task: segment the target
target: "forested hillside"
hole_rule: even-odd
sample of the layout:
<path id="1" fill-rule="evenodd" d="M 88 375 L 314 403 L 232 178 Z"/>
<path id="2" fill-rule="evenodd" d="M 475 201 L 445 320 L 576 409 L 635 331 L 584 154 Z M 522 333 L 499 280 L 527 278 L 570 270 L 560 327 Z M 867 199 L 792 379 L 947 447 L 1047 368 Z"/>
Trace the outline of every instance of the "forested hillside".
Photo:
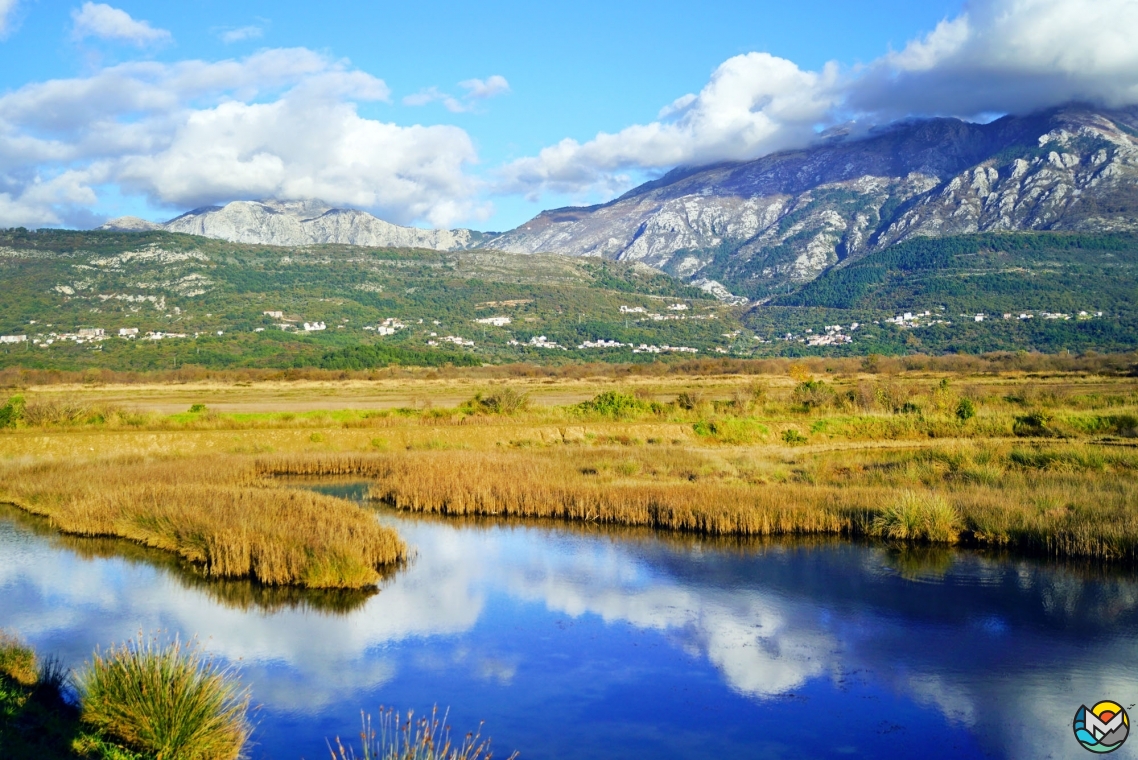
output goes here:
<path id="1" fill-rule="evenodd" d="M 1004 351 L 1123 351 L 1138 347 L 1135 276 L 1138 236 L 1024 233 L 913 240 L 834 269 L 798 290 L 761 304 L 733 307 L 646 266 L 586 258 L 479 251 L 447 252 L 331 245 L 288 248 L 239 244 L 167 232 L 85 232 L 12 230 L 0 233 L 0 275 L 5 286 L 0 311 L 0 366 L 67 369 L 98 367 L 123 370 L 169 369 L 183 366 L 360 369 L 397 364 L 428 366 L 518 362 L 559 363 L 575 361 L 644 362 L 708 356 L 740 357 Z"/>

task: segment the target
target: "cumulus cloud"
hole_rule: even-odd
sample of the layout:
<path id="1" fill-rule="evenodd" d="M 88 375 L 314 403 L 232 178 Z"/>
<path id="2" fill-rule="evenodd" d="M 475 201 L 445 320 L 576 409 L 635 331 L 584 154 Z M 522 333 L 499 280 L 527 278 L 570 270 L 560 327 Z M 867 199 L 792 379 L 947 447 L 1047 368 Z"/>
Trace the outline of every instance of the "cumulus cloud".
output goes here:
<path id="1" fill-rule="evenodd" d="M 169 41 L 172 37 L 169 31 L 152 27 L 148 22 L 135 20 L 124 11 L 102 3 L 85 2 L 80 9 L 73 11 L 72 16 L 74 24 L 73 37 L 76 41 L 92 37 L 107 40 L 119 41 L 141 46 Z"/>
<path id="2" fill-rule="evenodd" d="M 250 25 L 237 28 L 222 30 L 218 35 L 221 40 L 227 44 L 254 39 L 260 39 L 263 35 L 263 30 L 260 26 Z"/>
<path id="3" fill-rule="evenodd" d="M 433 86 L 404 97 L 402 103 L 408 106 L 422 106 L 435 102 L 441 102 L 451 113 L 462 113 L 474 110 L 479 100 L 484 100 L 509 93 L 511 88 L 504 76 L 494 75 L 485 80 L 471 79 L 460 82 L 458 86 L 467 91 L 460 99 Z"/>
<path id="4" fill-rule="evenodd" d="M 700 94 L 683 96 L 662 111 L 663 119 L 647 124 L 631 126 L 615 134 L 602 133 L 583 144 L 569 138 L 542 150 L 538 156 L 518 160 L 507 167 L 505 187 L 510 191 L 552 190 L 556 192 L 575 192 L 585 189 L 610 188 L 624 179 L 618 173 L 629 168 L 652 169 L 730 159 L 742 159 L 804 142 L 813 135 L 815 126 L 835 105 L 839 75 L 837 65 L 829 65 L 821 72 L 803 71 L 791 62 L 762 52 L 732 57 L 718 68 Z"/>
<path id="5" fill-rule="evenodd" d="M 465 171 L 477 156 L 466 132 L 454 126 L 405 127 L 359 116 L 357 103 L 388 100 L 391 92 L 382 80 L 307 49 L 276 49 L 229 61 L 133 62 L 105 68 L 87 77 L 33 83 L 0 97 L 0 225 L 47 225 L 61 223 L 95 202 L 98 187 L 117 186 L 122 192 L 145 195 L 154 202 L 182 208 L 237 199 L 272 197 L 284 199 L 320 198 L 331 203 L 370 209 L 390 220 L 405 223 L 422 220 L 440 226 L 479 214 L 478 185 Z"/>
<path id="6" fill-rule="evenodd" d="M 853 120 L 867 126 L 909 116 L 951 115 L 966 118 L 995 113 L 1024 113 L 1077 100 L 1116 107 L 1138 104 L 1138 47 L 1131 43 L 1138 34 L 1138 4 L 1131 0 L 971 0 L 956 17 L 944 20 L 932 31 L 862 67 L 844 68 L 833 62 L 818 71 L 805 71 L 792 62 L 760 52 L 733 57 L 718 67 L 699 94 L 687 94 L 661 109 L 656 121 L 630 126 L 614 134 L 602 133 L 583 143 L 569 138 L 503 168 L 499 191 L 527 193 L 532 199 L 547 191 L 566 193 L 610 193 L 627 185 L 629 172 L 660 171 L 676 166 L 755 158 L 774 151 L 809 144 L 824 128 Z"/>

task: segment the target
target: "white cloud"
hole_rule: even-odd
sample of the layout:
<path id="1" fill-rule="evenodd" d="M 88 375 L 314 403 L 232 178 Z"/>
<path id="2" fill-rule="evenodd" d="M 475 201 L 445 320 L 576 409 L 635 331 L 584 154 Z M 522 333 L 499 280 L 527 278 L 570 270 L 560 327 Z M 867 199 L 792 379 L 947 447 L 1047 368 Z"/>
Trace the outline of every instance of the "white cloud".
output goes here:
<path id="1" fill-rule="evenodd" d="M 465 171 L 478 158 L 468 134 L 454 126 L 405 127 L 360 116 L 356 103 L 389 100 L 390 91 L 382 80 L 306 49 L 275 49 L 241 59 L 216 62 L 186 61 L 176 63 L 134 62 L 106 68 L 86 77 L 33 83 L 0 97 L 0 226 L 58 224 L 95 203 L 97 187 L 108 185 L 180 208 L 232 200 L 268 197 L 287 199 L 317 198 L 336 204 L 367 208 L 392 221 L 407 223 L 422 220 L 442 227 L 484 211 L 475 198 L 479 186 Z"/>
<path id="2" fill-rule="evenodd" d="M 765 53 L 751 53 L 731 58 L 717 69 L 699 95 L 685 95 L 663 110 L 661 121 L 629 127 L 615 134 L 602 133 L 583 144 L 569 138 L 542 150 L 538 156 L 518 160 L 506 168 L 504 187 L 510 191 L 550 190 L 568 192 L 612 187 L 617 173 L 631 169 L 660 169 L 681 164 L 698 164 L 727 159 L 744 159 L 811 140 L 816 123 L 825 119 L 837 103 L 839 74 L 836 64 L 828 66 L 820 73 L 804 71 L 791 62 Z"/>
<path id="3" fill-rule="evenodd" d="M 501 75 L 491 75 L 486 81 L 475 78 L 460 82 L 459 86 L 467 90 L 466 98 L 486 99 L 511 92 L 508 81 Z"/>
<path id="4" fill-rule="evenodd" d="M 402 98 L 402 104 L 409 106 L 421 106 L 440 101 L 451 113 L 461 113 L 473 111 L 478 101 L 509 93 L 510 87 L 507 80 L 499 75 L 493 75 L 485 80 L 471 79 L 460 82 L 458 86 L 468 91 L 460 99 L 433 86 Z"/>
<path id="5" fill-rule="evenodd" d="M 655 122 L 630 126 L 614 134 L 602 133 L 583 143 L 569 138 L 502 169 L 500 192 L 525 192 L 534 198 L 547 191 L 567 193 L 612 192 L 627 183 L 627 172 L 663 170 L 675 166 L 754 158 L 777 150 L 809 144 L 820 129 L 850 120 L 872 125 L 911 115 L 950 115 L 968 118 L 987 113 L 1024 113 L 1077 100 L 1115 107 L 1138 104 L 1138 13 L 1135 0 L 973 0 L 954 18 L 941 22 L 932 32 L 867 65 L 843 70 L 833 62 L 817 72 L 801 70 L 795 63 L 759 52 L 736 56 L 721 64 L 699 94 L 686 94 L 661 110 Z"/>
<path id="6" fill-rule="evenodd" d="M 9 32 L 11 28 L 11 18 L 14 13 L 17 4 L 17 0 L 0 0 L 0 39 L 3 39 Z"/>
<path id="7" fill-rule="evenodd" d="M 223 30 L 218 35 L 221 40 L 227 44 L 254 39 L 260 39 L 263 35 L 263 29 L 258 26 L 251 25 L 247 26 Z"/>
<path id="8" fill-rule="evenodd" d="M 73 36 L 77 41 L 89 37 L 126 42 L 140 46 L 168 41 L 172 38 L 169 31 L 152 27 L 148 22 L 135 20 L 124 11 L 102 3 L 85 2 L 82 7 L 71 14 L 74 22 Z"/>

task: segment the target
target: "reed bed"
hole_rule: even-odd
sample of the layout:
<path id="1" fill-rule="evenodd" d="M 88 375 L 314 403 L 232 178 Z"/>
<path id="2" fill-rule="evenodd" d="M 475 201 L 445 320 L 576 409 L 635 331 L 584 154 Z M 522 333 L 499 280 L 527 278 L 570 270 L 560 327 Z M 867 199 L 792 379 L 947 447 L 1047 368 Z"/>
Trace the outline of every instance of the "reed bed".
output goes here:
<path id="1" fill-rule="evenodd" d="M 385 567 L 405 559 L 407 549 L 397 534 L 355 504 L 329 496 L 260 483 L 248 461 L 239 457 L 204 457 L 192 459 L 116 460 L 77 464 L 68 462 L 5 467 L 0 474 L 0 499 L 48 519 L 57 531 L 84 536 L 115 536 L 175 553 L 201 567 L 208 576 L 223 578 L 250 578 L 267 585 L 294 585 L 312 588 L 365 588 L 377 584 Z"/>
<path id="2" fill-rule="evenodd" d="M 371 478 L 370 497 L 402 510 L 436 514 L 544 518 L 659 528 L 723 536 L 822 535 L 872 536 L 899 541 L 965 542 L 1013 548 L 1055 556 L 1138 562 L 1138 452 L 1128 449 L 1072 444 L 965 443 L 901 450 L 879 449 L 806 453 L 648 448 L 411 451 L 371 454 L 331 454 L 262 458 L 257 467 L 265 475 L 350 476 Z"/>

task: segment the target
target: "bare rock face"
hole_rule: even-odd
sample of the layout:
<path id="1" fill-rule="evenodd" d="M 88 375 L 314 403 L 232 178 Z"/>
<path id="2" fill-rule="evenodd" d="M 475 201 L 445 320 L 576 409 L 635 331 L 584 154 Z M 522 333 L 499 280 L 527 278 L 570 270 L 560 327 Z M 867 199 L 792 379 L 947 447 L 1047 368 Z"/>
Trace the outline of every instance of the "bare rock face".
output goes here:
<path id="1" fill-rule="evenodd" d="M 438 250 L 463 250 L 473 246 L 485 237 L 482 233 L 465 229 L 449 230 L 427 230 L 393 225 L 363 211 L 338 209 L 318 201 L 236 201 L 220 207 L 199 208 L 162 224 L 154 224 L 131 216 L 108 221 L 100 229 L 131 231 L 160 230 L 198 235 L 240 243 L 291 246 L 329 243 L 381 247 L 424 248 Z"/>
<path id="2" fill-rule="evenodd" d="M 487 244 L 507 252 L 552 252 L 641 262 L 691 281 L 716 281 L 735 292 L 759 299 L 810 280 L 830 268 L 915 236 L 942 236 L 1001 230 L 1116 231 L 1138 228 L 1138 111 L 1106 111 L 1069 107 L 1024 117 L 1008 117 L 983 125 L 948 119 L 911 121 L 876 130 L 861 138 L 832 138 L 808 149 L 779 153 L 748 162 L 676 170 L 601 206 L 550 210 Z"/>

